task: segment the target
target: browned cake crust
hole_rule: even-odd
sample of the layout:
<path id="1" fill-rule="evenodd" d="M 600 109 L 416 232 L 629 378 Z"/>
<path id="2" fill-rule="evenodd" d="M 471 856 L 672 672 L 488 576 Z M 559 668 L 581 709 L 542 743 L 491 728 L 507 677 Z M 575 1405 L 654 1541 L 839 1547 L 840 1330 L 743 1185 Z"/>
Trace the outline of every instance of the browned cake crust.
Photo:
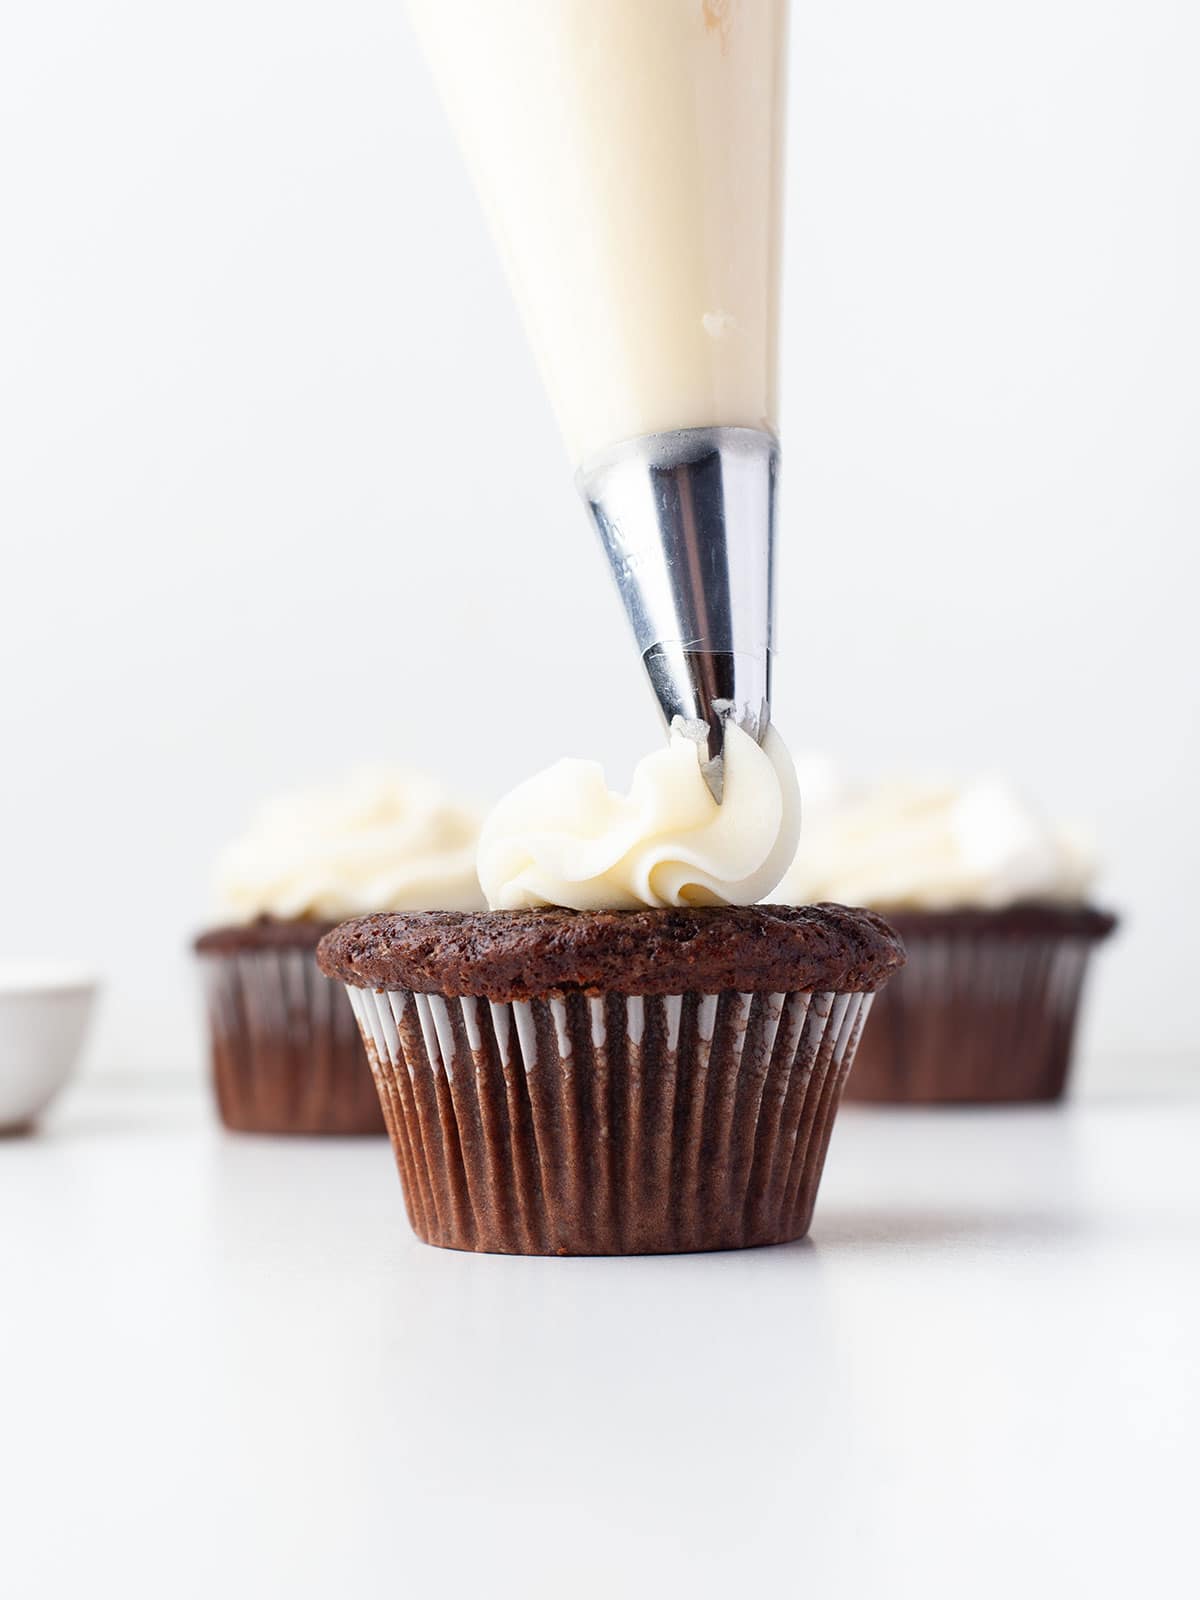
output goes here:
<path id="1" fill-rule="evenodd" d="M 656 995 L 733 990 L 748 992 L 873 992 L 904 962 L 903 944 L 888 923 L 872 912 L 832 905 L 801 908 L 770 906 L 579 912 L 556 908 L 489 913 L 383 913 L 346 922 L 322 938 L 317 958 L 324 973 L 360 988 L 481 997 L 501 1003 L 560 993 Z"/>
<path id="2" fill-rule="evenodd" d="M 220 926 L 203 932 L 194 941 L 195 952 L 203 954 L 239 953 L 260 950 L 269 950 L 315 948 L 321 937 L 337 925 L 334 921 L 309 918 L 287 920 L 268 917 L 261 917 L 249 923 Z"/>
<path id="3" fill-rule="evenodd" d="M 902 936 L 929 936 L 946 934 L 1026 937 L 1031 936 L 1060 936 L 1100 939 L 1112 932 L 1118 920 L 1114 914 L 1089 906 L 1065 906 L 1032 902 L 999 909 L 969 908 L 938 910 L 897 910 L 887 912 L 888 920 Z"/>

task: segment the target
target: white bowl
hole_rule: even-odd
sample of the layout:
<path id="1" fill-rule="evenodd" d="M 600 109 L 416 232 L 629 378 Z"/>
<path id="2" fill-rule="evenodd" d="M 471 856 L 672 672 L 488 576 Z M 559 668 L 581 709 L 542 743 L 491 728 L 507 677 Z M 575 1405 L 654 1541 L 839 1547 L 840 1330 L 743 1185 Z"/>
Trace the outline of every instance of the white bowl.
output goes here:
<path id="1" fill-rule="evenodd" d="M 97 987 L 95 977 L 78 969 L 0 964 L 0 1132 L 11 1132 L 30 1124 L 47 1106 L 66 1081 L 77 1061 Z"/>

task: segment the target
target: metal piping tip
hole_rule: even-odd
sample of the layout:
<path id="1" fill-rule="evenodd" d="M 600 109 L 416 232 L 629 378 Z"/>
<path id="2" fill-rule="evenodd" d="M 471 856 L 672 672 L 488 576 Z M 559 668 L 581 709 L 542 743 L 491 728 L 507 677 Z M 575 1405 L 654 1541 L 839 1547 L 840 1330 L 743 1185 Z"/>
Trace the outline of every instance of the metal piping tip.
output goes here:
<path id="1" fill-rule="evenodd" d="M 769 723 L 769 653 L 739 658 L 732 652 L 707 652 L 656 645 L 643 655 L 643 662 L 667 726 L 695 740 L 705 781 L 719 803 L 723 800 L 725 723 L 735 721 L 760 743 Z"/>
<path id="2" fill-rule="evenodd" d="M 773 546 L 779 447 L 773 434 L 751 428 L 687 429 L 643 436 L 623 443 L 583 466 L 577 480 L 599 533 L 665 722 L 696 739 L 707 784 L 719 803 L 724 795 L 724 724 L 732 719 L 761 743 L 770 719 L 770 656 L 773 607 Z"/>

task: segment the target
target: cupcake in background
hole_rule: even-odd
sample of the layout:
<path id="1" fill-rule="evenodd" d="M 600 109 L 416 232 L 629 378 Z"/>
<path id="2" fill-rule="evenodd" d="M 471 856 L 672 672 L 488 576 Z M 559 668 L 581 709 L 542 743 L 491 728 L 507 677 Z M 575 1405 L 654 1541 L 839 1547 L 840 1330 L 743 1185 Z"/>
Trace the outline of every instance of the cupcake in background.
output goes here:
<path id="1" fill-rule="evenodd" d="M 1060 1098 L 1066 1082 L 1084 979 L 1092 949 L 1115 927 L 1115 918 L 1089 903 L 1096 867 L 1094 847 L 1081 834 L 1050 824 L 1006 782 L 986 777 L 960 784 L 895 778 L 859 791 L 837 788 L 825 764 L 816 764 L 817 781 L 794 863 L 771 899 L 795 905 L 824 900 L 866 905 L 884 913 L 905 941 L 908 963 L 879 1000 L 845 1093 L 848 1099 L 911 1103 L 1045 1101 Z"/>
<path id="2" fill-rule="evenodd" d="M 484 905 L 474 865 L 479 818 L 430 777 L 387 769 L 363 769 L 339 784 L 284 796 L 263 807 L 246 834 L 222 853 L 215 876 L 221 921 L 194 942 L 204 975 L 215 1092 L 222 1121 L 231 1129 L 258 1133 L 379 1134 L 386 1130 L 354 1016 L 342 987 L 320 974 L 314 959 L 319 938 L 344 917 L 380 910 L 476 910 Z"/>

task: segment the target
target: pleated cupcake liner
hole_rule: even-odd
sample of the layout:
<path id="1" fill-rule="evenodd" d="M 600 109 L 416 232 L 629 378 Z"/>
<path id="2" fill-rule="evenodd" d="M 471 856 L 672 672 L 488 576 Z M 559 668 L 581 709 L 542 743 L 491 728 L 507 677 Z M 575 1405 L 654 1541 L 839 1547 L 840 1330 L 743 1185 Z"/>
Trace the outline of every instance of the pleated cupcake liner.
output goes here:
<path id="1" fill-rule="evenodd" d="M 385 1124 L 353 1011 L 341 985 L 325 977 L 315 965 L 314 948 L 255 949 L 242 952 L 205 953 L 200 956 L 210 1030 L 213 1083 L 222 1123 L 234 1131 L 274 1134 L 382 1135 Z"/>
<path id="2" fill-rule="evenodd" d="M 564 995 L 511 1003 L 349 987 L 395 1152 L 411 1225 L 426 1243 L 471 1251 L 557 1255 L 664 1253 L 738 1248 L 800 1239 L 808 1230 L 839 1099 L 872 998 L 871 994 L 719 992 L 640 997 Z"/>
<path id="3" fill-rule="evenodd" d="M 1028 935 L 942 932 L 927 936 L 904 929 L 908 961 L 879 997 L 869 1038 L 859 1052 L 848 1100 L 896 1103 L 986 1103 L 1055 1101 L 1063 1096 L 1069 1072 L 1084 981 L 1095 938 L 1058 934 Z"/>

